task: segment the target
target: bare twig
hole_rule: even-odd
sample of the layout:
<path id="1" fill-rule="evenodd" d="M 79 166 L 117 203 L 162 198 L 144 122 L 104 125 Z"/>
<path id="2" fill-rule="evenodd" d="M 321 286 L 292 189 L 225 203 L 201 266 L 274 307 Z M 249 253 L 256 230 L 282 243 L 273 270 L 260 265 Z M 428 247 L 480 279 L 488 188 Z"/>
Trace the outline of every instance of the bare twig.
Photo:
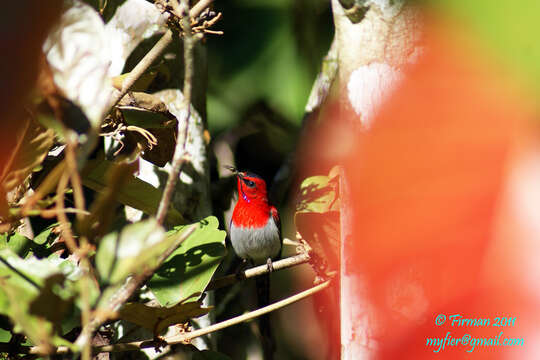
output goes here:
<path id="1" fill-rule="evenodd" d="M 213 1 L 214 0 L 200 0 L 199 2 L 194 5 L 191 9 L 189 13 L 191 18 L 195 18 L 196 17 L 204 11 Z"/>
<path id="2" fill-rule="evenodd" d="M 87 325 L 91 319 L 92 311 L 90 303 L 90 282 L 92 281 L 90 273 L 90 264 L 87 257 L 89 247 L 85 236 L 81 236 L 76 255 L 80 257 L 80 267 L 82 271 L 81 284 L 81 301 L 82 305 L 81 322 L 83 327 Z M 82 184 L 77 165 L 76 152 L 77 143 L 68 133 L 65 151 L 66 163 L 66 168 L 70 183 L 73 189 L 73 194 L 76 208 L 80 211 L 85 211 L 85 202 L 83 193 Z M 81 356 L 82 360 L 91 360 L 91 342 L 89 341 L 83 345 Z M 83 215 L 78 211 L 77 216 L 78 220 L 81 220 Z M 66 217 L 65 213 L 61 215 Z"/>
<path id="3" fill-rule="evenodd" d="M 238 275 L 234 274 L 215 279 L 210 283 L 206 290 L 213 290 L 231 285 L 243 279 L 251 278 L 262 275 L 269 272 L 268 266 L 266 264 L 247 269 Z M 309 262 L 310 257 L 307 253 L 304 253 L 276 261 L 272 263 L 273 272 Z"/>
<path id="4" fill-rule="evenodd" d="M 184 34 L 183 40 L 184 42 L 184 74 L 183 97 L 181 108 L 185 110 L 185 118 L 178 122 L 178 134 L 182 134 L 181 127 L 184 126 L 182 138 L 178 138 L 176 144 L 172 162 L 172 167 L 169 173 L 168 179 L 159 205 L 156 217 L 159 224 L 162 224 L 167 214 L 174 189 L 186 159 L 186 145 L 188 138 L 191 108 L 192 84 L 194 72 L 193 52 L 194 40 L 191 30 L 191 22 L 188 16 L 181 17 L 181 24 Z M 179 10 L 182 15 L 189 13 L 189 6 L 188 1 L 183 0 Z"/>
<path id="5" fill-rule="evenodd" d="M 82 214 L 85 210 L 85 201 L 83 193 L 82 183 L 78 169 L 77 165 L 76 152 L 77 142 L 72 140 L 68 135 L 65 151 L 66 167 L 70 177 L 70 182 L 72 186 L 75 205 L 75 208 L 82 212 L 77 213 L 77 219 L 80 220 L 83 216 Z"/>
<path id="6" fill-rule="evenodd" d="M 69 173 L 65 172 L 61 177 L 58 183 L 57 190 L 56 204 L 57 214 L 57 218 L 59 223 L 62 236 L 69 250 L 73 254 L 77 253 L 78 248 L 76 242 L 74 238 L 70 223 L 66 215 L 64 208 L 64 196 L 69 180 Z"/>

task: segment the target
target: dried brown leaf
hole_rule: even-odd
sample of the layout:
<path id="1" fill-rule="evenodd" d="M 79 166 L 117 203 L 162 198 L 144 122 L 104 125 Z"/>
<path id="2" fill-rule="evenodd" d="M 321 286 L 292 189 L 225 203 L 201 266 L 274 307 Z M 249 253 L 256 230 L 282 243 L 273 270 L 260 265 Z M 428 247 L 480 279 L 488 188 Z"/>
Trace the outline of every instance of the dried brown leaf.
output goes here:
<path id="1" fill-rule="evenodd" d="M 23 182 L 32 171 L 36 167 L 41 163 L 47 154 L 53 143 L 54 137 L 54 132 L 50 129 L 45 129 L 28 116 L 20 123 L 15 134 L 15 145 L 3 167 L 0 171 L 0 183 L 4 191 L 8 192 Z"/>

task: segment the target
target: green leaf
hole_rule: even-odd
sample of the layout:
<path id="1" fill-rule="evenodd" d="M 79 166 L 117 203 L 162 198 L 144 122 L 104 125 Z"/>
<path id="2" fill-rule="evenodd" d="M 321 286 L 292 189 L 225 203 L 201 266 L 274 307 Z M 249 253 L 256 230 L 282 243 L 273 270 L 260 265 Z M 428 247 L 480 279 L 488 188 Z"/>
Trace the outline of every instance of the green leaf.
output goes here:
<path id="1" fill-rule="evenodd" d="M 0 249 L 9 249 L 23 258 L 26 257 L 32 246 L 32 241 L 26 237 L 18 233 L 15 233 L 11 235 L 7 233 L 2 233 L 4 234 L 0 234 Z"/>
<path id="2" fill-rule="evenodd" d="M 106 283 L 114 284 L 124 281 L 129 275 L 142 272 L 147 268 L 152 266 L 151 262 L 155 260 L 163 250 L 163 240 L 166 239 L 165 232 L 162 227 L 158 225 L 155 219 L 151 218 L 134 224 L 130 224 L 124 227 L 120 233 L 116 232 L 111 233 L 105 236 L 100 242 L 96 257 L 96 266 L 102 280 Z"/>
<path id="3" fill-rule="evenodd" d="M 8 249 L 0 250 L 0 313 L 9 316 L 13 322 L 15 332 L 24 332 L 32 343 L 47 348 L 60 345 L 72 346 L 69 342 L 61 338 L 61 321 L 65 315 L 71 308 L 72 299 L 75 295 L 71 284 L 67 282 L 63 273 L 59 271 L 57 262 L 46 259 L 39 260 L 33 257 L 24 260 Z"/>
<path id="4" fill-rule="evenodd" d="M 161 200 L 162 191 L 154 187 L 148 183 L 133 176 L 131 176 L 123 187 L 118 191 L 116 200 L 121 203 L 140 210 L 149 215 L 155 215 Z M 106 181 L 108 171 L 114 164 L 113 162 L 102 160 L 89 161 L 83 173 L 83 184 L 93 190 L 99 192 L 103 192 L 108 185 Z M 175 209 L 171 207 L 167 214 L 167 221 L 171 224 L 181 224 L 185 222 L 181 214 Z"/>
<path id="5" fill-rule="evenodd" d="M 219 264 L 226 253 L 225 244 L 225 232 L 218 229 L 219 222 L 215 217 L 211 216 L 199 222 L 197 228 L 165 262 L 148 282 L 148 286 L 162 306 L 172 306 L 191 298 L 197 300 L 206 288 Z M 168 233 L 171 237 L 177 232 L 184 230 L 187 226 L 180 226 Z"/>
<path id="6" fill-rule="evenodd" d="M 46 229 L 41 232 L 41 233 L 34 237 L 33 241 L 38 244 L 41 245 L 45 244 L 47 241 L 53 229 L 59 225 L 60 224 L 56 223 L 49 225 Z"/>
<path id="7" fill-rule="evenodd" d="M 0 328 L 0 342 L 1 342 L 5 343 L 10 341 L 12 336 L 11 332 L 8 331 Z"/>
<path id="8" fill-rule="evenodd" d="M 131 322 L 147 329 L 153 332 L 155 336 L 159 335 L 162 331 L 172 325 L 184 323 L 191 319 L 207 314 L 212 308 L 202 308 L 200 302 L 196 301 L 186 303 L 178 304 L 172 307 L 154 307 L 139 303 L 128 303 L 123 306 L 119 313 L 120 318 Z"/>

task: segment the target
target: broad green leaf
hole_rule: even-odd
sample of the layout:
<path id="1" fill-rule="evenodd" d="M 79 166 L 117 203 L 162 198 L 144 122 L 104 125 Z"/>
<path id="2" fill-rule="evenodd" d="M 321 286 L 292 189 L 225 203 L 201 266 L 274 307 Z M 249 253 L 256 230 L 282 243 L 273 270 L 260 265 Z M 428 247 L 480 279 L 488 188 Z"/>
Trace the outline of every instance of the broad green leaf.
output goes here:
<path id="1" fill-rule="evenodd" d="M 140 210 L 149 215 L 156 215 L 161 198 L 162 192 L 148 183 L 133 176 L 131 176 L 124 186 L 120 190 L 117 194 L 117 201 L 123 204 Z M 108 185 L 106 181 L 108 171 L 114 164 L 113 162 L 102 160 L 89 161 L 83 175 L 83 184 L 93 190 L 99 192 L 104 191 Z M 172 224 L 181 224 L 185 222 L 181 214 L 175 209 L 171 207 L 167 215 L 167 221 Z"/>
<path id="2" fill-rule="evenodd" d="M 11 332 L 8 331 L 1 328 L 0 329 L 0 342 L 6 343 L 9 342 L 12 336 Z"/>
<path id="3" fill-rule="evenodd" d="M 61 345 L 72 346 L 69 342 L 60 337 L 60 324 L 64 316 L 70 311 L 74 294 L 72 283 L 66 281 L 65 275 L 58 268 L 57 263 L 48 259 L 39 260 L 33 257 L 24 260 L 8 249 L 0 250 L 0 313 L 9 316 L 13 322 L 15 332 L 23 332 L 33 344 L 48 348 L 54 345 Z"/>
<path id="4" fill-rule="evenodd" d="M 6 234 L 8 233 L 0 234 L 0 250 L 6 248 L 11 250 L 15 253 L 24 258 L 30 250 L 32 246 L 32 241 L 26 237 L 18 233 L 12 235 Z"/>
<path id="5" fill-rule="evenodd" d="M 202 308 L 199 301 L 178 304 L 172 307 L 153 307 L 140 303 L 128 303 L 123 306 L 119 312 L 120 319 L 126 320 L 152 331 L 156 336 L 172 325 L 184 323 L 191 319 L 207 314 L 212 308 Z"/>
<path id="6" fill-rule="evenodd" d="M 96 266 L 101 278 L 104 282 L 113 284 L 123 282 L 129 275 L 142 272 L 148 267 L 152 266 L 152 262 L 156 259 L 163 250 L 163 243 L 166 239 L 165 232 L 162 227 L 158 225 L 154 218 L 125 226 L 120 232 L 114 232 L 107 235 L 101 240 L 99 246 L 96 256 Z"/>
<path id="7" fill-rule="evenodd" d="M 45 244 L 47 241 L 53 229 L 58 226 L 58 223 L 55 223 L 48 226 L 48 227 L 36 236 L 34 237 L 33 241 L 38 244 L 41 245 Z"/>
<path id="8" fill-rule="evenodd" d="M 219 264 L 226 253 L 225 244 L 225 232 L 218 229 L 219 222 L 215 217 L 211 216 L 199 222 L 197 228 L 165 262 L 148 282 L 148 286 L 162 306 L 173 306 L 188 299 L 197 300 L 205 290 Z M 180 226 L 169 232 L 169 236 L 173 236 L 177 232 L 184 230 L 187 226 Z"/>
<path id="9" fill-rule="evenodd" d="M 6 193 L 8 192 L 23 182 L 33 169 L 39 165 L 45 157 L 53 143 L 54 138 L 54 134 L 52 130 L 45 130 L 36 122 L 29 118 L 24 118 L 20 123 L 14 136 L 14 146 L 11 152 L 7 154 L 7 159 L 4 163 L 4 167 L 0 169 L 0 185 Z"/>

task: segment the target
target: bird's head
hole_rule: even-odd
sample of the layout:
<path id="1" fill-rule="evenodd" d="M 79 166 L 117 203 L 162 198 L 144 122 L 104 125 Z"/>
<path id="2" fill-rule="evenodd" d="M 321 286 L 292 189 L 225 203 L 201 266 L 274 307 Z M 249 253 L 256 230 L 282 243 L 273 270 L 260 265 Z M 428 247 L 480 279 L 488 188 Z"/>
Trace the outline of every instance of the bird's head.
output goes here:
<path id="1" fill-rule="evenodd" d="M 255 202 L 263 202 L 267 203 L 267 190 L 265 181 L 259 176 L 253 173 L 249 172 L 242 172 L 231 166 L 227 166 L 225 167 L 235 174 L 237 178 L 237 185 L 239 197 L 239 201 L 244 201 L 248 203 Z"/>

